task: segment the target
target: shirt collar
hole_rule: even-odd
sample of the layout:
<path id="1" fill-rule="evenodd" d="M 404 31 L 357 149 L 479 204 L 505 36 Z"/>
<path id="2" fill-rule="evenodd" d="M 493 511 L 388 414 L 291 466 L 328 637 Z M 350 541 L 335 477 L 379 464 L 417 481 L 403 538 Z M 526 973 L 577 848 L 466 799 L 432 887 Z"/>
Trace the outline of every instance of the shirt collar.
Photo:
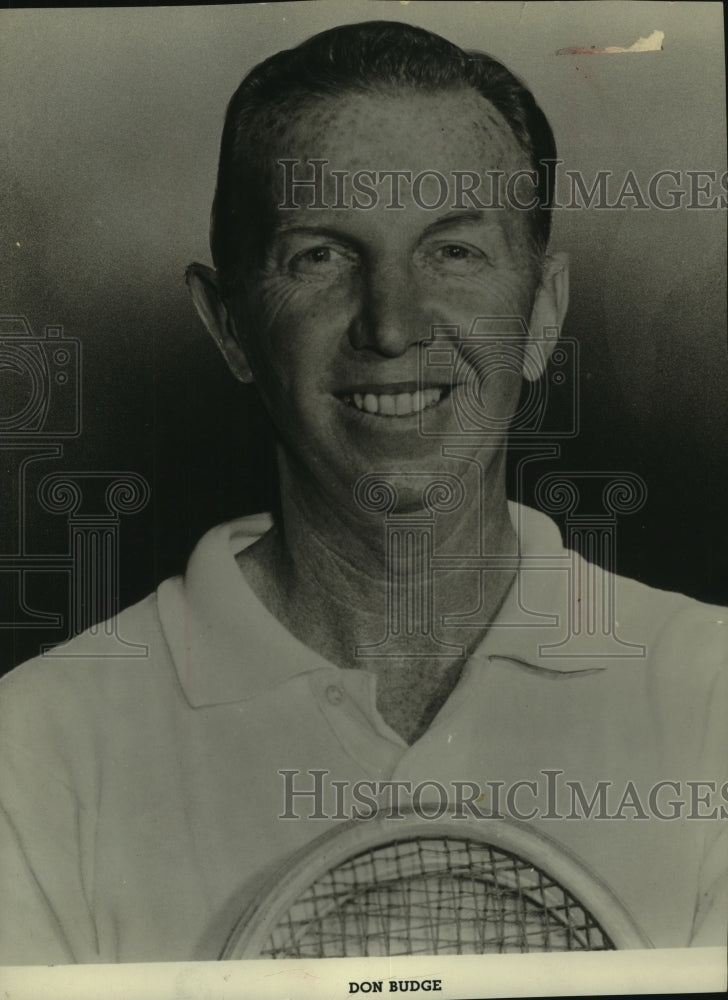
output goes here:
<path id="1" fill-rule="evenodd" d="M 241 518 L 215 527 L 204 535 L 191 555 L 185 575 L 165 581 L 156 591 L 160 620 L 182 688 L 191 707 L 198 707 L 245 700 L 300 674 L 320 669 L 339 669 L 291 635 L 263 605 L 247 583 L 234 556 L 263 535 L 273 524 L 269 514 Z M 560 654 L 558 644 L 566 636 L 569 619 L 569 587 L 573 553 L 563 547 L 558 526 L 547 516 L 523 505 L 508 503 L 518 540 L 520 563 L 517 577 L 485 638 L 470 659 L 486 663 L 499 659 L 557 679 L 566 675 L 604 669 L 609 662 Z"/>

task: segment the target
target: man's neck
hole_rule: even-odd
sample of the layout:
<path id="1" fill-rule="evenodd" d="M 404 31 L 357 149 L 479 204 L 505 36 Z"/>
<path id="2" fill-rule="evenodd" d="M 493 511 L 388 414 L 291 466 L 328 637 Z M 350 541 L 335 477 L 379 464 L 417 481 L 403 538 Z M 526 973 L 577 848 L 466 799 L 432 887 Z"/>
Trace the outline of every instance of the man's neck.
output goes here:
<path id="1" fill-rule="evenodd" d="M 479 573 L 458 565 L 458 556 L 488 555 L 516 557 L 517 541 L 508 510 L 502 471 L 499 467 L 483 488 L 469 490 L 478 502 L 464 503 L 453 515 L 414 511 L 401 515 L 388 537 L 385 515 L 372 516 L 331 504 L 290 476 L 282 475 L 282 520 L 267 535 L 237 557 L 242 570 L 257 595 L 281 623 L 302 642 L 339 667 L 370 670 L 378 675 L 378 706 L 387 721 L 411 743 L 423 731 L 456 684 L 466 658 L 482 640 L 505 597 L 514 577 L 514 569 Z M 476 612 L 479 625 L 441 627 L 443 616 Z M 447 566 L 433 571 L 430 556 L 446 557 Z M 392 636 L 399 615 L 407 639 Z"/>

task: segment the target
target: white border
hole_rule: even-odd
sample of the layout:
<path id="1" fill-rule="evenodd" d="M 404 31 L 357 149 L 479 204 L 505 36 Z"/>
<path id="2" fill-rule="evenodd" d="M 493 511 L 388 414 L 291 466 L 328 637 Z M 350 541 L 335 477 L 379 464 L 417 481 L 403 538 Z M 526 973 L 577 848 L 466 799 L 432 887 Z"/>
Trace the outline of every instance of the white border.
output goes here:
<path id="1" fill-rule="evenodd" d="M 336 1000 L 347 997 L 394 996 L 388 989 L 388 979 L 442 979 L 442 991 L 417 991 L 406 995 L 445 1000 L 486 1000 L 492 998 L 668 993 L 725 992 L 728 987 L 727 952 L 721 948 L 637 950 L 609 953 L 525 955 L 379 958 L 375 959 L 263 960 L 231 962 L 172 963 L 39 967 L 7 967 L 0 970 L 0 988 L 4 1000 L 155 1000 L 187 998 L 225 1000 L 244 997 L 253 1000 Z M 349 993 L 349 981 L 383 980 L 383 993 Z"/>

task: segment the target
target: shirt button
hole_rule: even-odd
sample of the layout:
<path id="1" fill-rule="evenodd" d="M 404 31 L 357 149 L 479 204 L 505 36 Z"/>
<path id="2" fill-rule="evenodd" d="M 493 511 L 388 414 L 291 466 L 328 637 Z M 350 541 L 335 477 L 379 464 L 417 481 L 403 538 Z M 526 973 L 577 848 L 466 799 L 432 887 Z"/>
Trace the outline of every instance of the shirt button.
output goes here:
<path id="1" fill-rule="evenodd" d="M 344 693 L 340 686 L 331 684 L 326 689 L 326 697 L 330 704 L 334 705 L 338 705 L 344 700 Z"/>

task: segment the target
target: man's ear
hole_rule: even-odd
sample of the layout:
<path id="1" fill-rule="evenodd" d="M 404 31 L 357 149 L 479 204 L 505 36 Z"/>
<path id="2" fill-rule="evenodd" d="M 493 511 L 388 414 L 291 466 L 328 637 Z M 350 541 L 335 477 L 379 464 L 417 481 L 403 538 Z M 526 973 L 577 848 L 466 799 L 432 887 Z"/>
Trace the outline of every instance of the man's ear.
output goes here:
<path id="1" fill-rule="evenodd" d="M 569 286 L 569 263 L 567 253 L 557 252 L 546 256 L 543 262 L 541 280 L 534 299 L 529 326 L 529 335 L 524 354 L 523 371 L 524 377 L 531 381 L 535 381 L 542 375 L 557 339 L 568 308 Z"/>
<path id="2" fill-rule="evenodd" d="M 234 323 L 221 293 L 217 274 L 214 269 L 198 263 L 192 263 L 186 268 L 185 276 L 195 308 L 205 327 L 219 348 L 234 376 L 241 382 L 248 383 L 253 381 L 253 375 L 235 329 Z"/>

